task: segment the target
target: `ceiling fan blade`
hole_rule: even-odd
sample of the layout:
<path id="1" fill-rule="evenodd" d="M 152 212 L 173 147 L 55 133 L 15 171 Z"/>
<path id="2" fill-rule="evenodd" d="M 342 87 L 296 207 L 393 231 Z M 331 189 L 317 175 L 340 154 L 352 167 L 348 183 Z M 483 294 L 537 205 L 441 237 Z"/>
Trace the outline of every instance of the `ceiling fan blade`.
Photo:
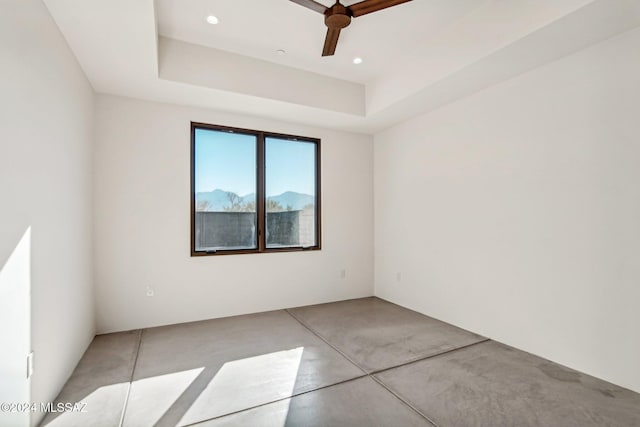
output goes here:
<path id="1" fill-rule="evenodd" d="M 322 56 L 330 56 L 334 55 L 336 49 L 339 36 L 341 29 L 336 29 L 328 28 L 325 40 Z"/>
<path id="2" fill-rule="evenodd" d="M 313 0 L 289 0 L 291 1 L 302 6 L 320 13 L 324 14 L 327 9 L 327 7 Z"/>
<path id="3" fill-rule="evenodd" d="M 390 7 L 394 6 L 411 1 L 412 0 L 365 0 L 358 3 L 348 6 L 347 8 L 351 13 L 353 17 L 357 17 L 374 12 Z"/>

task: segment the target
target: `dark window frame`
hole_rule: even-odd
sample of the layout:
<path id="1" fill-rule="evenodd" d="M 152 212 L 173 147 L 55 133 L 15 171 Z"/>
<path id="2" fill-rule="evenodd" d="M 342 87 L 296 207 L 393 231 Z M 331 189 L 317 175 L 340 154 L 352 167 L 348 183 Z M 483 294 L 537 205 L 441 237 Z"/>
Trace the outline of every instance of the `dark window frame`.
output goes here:
<path id="1" fill-rule="evenodd" d="M 192 257 L 226 255 L 310 251 L 321 250 L 321 139 L 315 138 L 277 133 L 196 122 L 191 122 L 190 155 L 190 191 L 191 253 Z M 196 202 L 195 197 L 195 141 L 196 129 L 202 129 L 255 136 L 257 154 L 256 159 L 256 204 L 257 226 L 257 247 L 253 249 L 224 249 L 209 251 L 196 250 L 195 227 Z M 284 247 L 270 248 L 266 246 L 265 176 L 266 172 L 265 161 L 265 147 L 266 141 L 269 137 L 315 144 L 316 163 L 315 178 L 315 223 L 316 245 L 308 247 Z"/>

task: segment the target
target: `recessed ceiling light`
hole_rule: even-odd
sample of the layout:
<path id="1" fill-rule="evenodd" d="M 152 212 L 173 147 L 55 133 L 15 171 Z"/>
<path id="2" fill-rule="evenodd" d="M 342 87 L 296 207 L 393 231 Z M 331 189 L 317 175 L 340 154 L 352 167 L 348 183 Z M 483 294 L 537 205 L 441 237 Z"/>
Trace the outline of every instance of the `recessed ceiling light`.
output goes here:
<path id="1" fill-rule="evenodd" d="M 275 52 L 279 55 L 285 55 L 286 53 L 287 52 L 283 49 L 279 49 Z"/>
<path id="2" fill-rule="evenodd" d="M 353 60 L 353 63 L 357 65 L 357 64 L 361 64 L 363 61 L 363 59 L 359 57 L 355 57 Z"/>
<path id="3" fill-rule="evenodd" d="M 210 24 L 215 25 L 219 23 L 219 21 L 217 17 L 213 15 L 209 15 L 206 19 L 206 21 Z"/>

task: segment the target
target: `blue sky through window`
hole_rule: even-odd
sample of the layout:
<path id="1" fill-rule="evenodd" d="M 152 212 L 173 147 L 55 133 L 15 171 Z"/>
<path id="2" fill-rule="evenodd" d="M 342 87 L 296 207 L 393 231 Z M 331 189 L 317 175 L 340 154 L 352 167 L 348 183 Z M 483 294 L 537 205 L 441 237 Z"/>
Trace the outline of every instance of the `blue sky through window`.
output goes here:
<path id="1" fill-rule="evenodd" d="M 275 196 L 290 191 L 311 195 L 315 195 L 315 144 L 311 143 L 270 138 L 266 138 L 265 156 L 266 184 L 266 197 Z"/>
<path id="2" fill-rule="evenodd" d="M 241 196 L 256 192 L 256 136 L 203 129 L 195 129 L 195 192 L 207 192 L 217 189 L 233 192 Z M 278 195 L 290 191 L 311 195 L 315 195 L 315 143 L 295 142 L 274 138 L 267 138 L 265 151 L 266 161 L 266 187 L 267 197 Z"/>
<path id="3" fill-rule="evenodd" d="M 195 192 L 207 192 L 217 189 L 234 192 L 242 197 L 250 193 L 255 193 L 256 181 L 256 137 L 252 135 L 247 135 L 202 129 L 195 129 Z"/>

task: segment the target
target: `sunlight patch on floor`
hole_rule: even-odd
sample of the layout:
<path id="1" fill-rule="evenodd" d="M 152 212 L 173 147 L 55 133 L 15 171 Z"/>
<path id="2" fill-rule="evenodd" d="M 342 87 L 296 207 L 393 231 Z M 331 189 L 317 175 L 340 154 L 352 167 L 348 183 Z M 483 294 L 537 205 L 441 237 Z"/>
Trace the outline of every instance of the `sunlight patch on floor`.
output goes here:
<path id="1" fill-rule="evenodd" d="M 85 396 L 73 399 L 67 399 L 59 402 L 61 406 L 54 406 L 52 411 L 42 425 L 48 427 L 81 427 L 93 425 L 100 422 L 106 425 L 119 420 L 113 419 L 106 420 L 102 414 L 106 413 L 110 414 L 119 407 L 121 408 L 124 402 L 123 398 L 129 385 L 127 382 L 102 386 L 92 391 Z"/>
<path id="2" fill-rule="evenodd" d="M 135 395 L 132 394 L 128 403 L 127 415 L 132 415 L 131 412 L 140 409 L 144 411 L 144 418 L 148 419 L 149 425 L 155 425 L 172 406 L 177 402 L 180 397 L 189 387 L 203 371 L 204 367 L 198 368 L 141 379 L 134 382 L 132 386 L 136 389 Z M 151 407 L 144 397 L 153 395 L 153 403 Z"/>
<path id="3" fill-rule="evenodd" d="M 226 414 L 291 396 L 294 390 L 299 367 L 304 348 L 300 347 L 294 349 L 276 352 L 225 363 L 182 418 L 179 425 L 184 425 Z M 287 416 L 287 411 L 281 411 L 283 426 Z"/>

